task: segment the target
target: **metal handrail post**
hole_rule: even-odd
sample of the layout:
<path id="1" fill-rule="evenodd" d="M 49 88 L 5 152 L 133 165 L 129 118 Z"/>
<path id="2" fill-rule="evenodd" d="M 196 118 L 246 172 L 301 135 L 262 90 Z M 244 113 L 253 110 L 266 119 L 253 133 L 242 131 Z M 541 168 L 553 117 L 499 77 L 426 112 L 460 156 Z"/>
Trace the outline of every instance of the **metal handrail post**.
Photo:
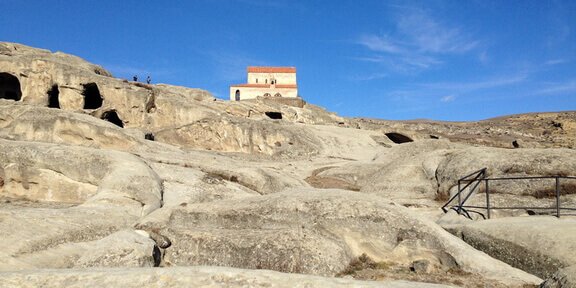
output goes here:
<path id="1" fill-rule="evenodd" d="M 486 198 L 487 216 L 489 220 L 491 216 L 490 200 L 489 187 L 489 183 L 488 179 L 485 179 L 485 186 L 486 194 Z"/>
<path id="2" fill-rule="evenodd" d="M 459 179 L 462 180 L 468 180 L 466 179 L 473 175 L 478 174 L 483 174 L 481 175 L 485 174 L 487 168 L 486 167 L 479 170 L 473 172 Z"/>
<path id="3" fill-rule="evenodd" d="M 556 204 L 557 214 L 557 218 L 560 218 L 560 192 L 559 177 L 557 176 L 555 177 L 556 185 Z"/>
<path id="4" fill-rule="evenodd" d="M 462 202 L 465 203 L 467 202 L 470 197 L 471 197 L 474 192 L 478 187 L 482 181 L 480 180 L 474 180 L 476 183 L 473 187 L 469 188 L 469 192 L 466 196 Z"/>
<path id="5" fill-rule="evenodd" d="M 461 200 L 461 182 L 462 181 L 458 180 L 458 206 L 457 213 L 460 215 L 462 203 Z"/>

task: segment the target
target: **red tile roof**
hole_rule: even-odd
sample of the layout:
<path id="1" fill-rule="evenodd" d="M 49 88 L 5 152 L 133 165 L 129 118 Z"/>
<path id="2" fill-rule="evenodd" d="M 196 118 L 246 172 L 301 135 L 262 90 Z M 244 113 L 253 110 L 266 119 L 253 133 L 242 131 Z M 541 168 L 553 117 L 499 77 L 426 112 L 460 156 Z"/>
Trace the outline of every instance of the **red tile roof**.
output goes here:
<path id="1" fill-rule="evenodd" d="M 246 69 L 248 73 L 296 73 L 296 68 L 294 67 L 266 67 L 254 66 L 250 66 Z"/>
<path id="2" fill-rule="evenodd" d="M 270 88 L 273 86 L 270 84 L 238 84 L 234 85 L 231 85 L 231 87 L 242 87 L 261 88 Z M 297 88 L 297 85 L 293 84 L 276 84 L 275 87 L 278 88 Z"/>

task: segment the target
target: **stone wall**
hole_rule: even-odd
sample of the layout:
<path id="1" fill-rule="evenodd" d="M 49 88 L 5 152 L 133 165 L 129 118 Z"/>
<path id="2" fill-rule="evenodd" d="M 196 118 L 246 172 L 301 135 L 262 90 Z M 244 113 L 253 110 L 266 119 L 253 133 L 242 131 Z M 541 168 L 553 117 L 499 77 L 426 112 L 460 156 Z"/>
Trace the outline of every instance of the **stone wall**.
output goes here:
<path id="1" fill-rule="evenodd" d="M 248 73 L 248 82 L 246 83 L 253 84 L 271 84 L 270 79 L 275 79 L 277 84 L 296 84 L 296 73 Z M 258 79 L 258 81 L 255 80 Z"/>
<path id="2" fill-rule="evenodd" d="M 269 88 L 253 87 L 246 87 L 230 86 L 230 100 L 235 102 L 236 91 L 240 91 L 240 100 L 252 99 L 269 94 L 270 97 L 277 98 L 281 97 L 286 98 L 294 98 L 298 97 L 298 92 L 297 88 L 275 88 L 271 85 Z M 275 95 L 280 94 L 280 97 Z"/>

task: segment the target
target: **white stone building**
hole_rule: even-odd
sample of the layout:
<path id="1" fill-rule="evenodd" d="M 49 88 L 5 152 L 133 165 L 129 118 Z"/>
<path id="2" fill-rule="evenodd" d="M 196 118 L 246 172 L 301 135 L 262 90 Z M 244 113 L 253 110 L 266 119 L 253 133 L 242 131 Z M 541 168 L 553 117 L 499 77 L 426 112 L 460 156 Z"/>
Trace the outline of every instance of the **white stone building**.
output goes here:
<path id="1" fill-rule="evenodd" d="M 248 80 L 246 84 L 238 84 L 230 86 L 230 101 L 237 101 L 249 99 L 254 99 L 260 96 L 262 97 L 281 98 L 299 98 L 296 77 L 296 67 L 247 67 Z"/>

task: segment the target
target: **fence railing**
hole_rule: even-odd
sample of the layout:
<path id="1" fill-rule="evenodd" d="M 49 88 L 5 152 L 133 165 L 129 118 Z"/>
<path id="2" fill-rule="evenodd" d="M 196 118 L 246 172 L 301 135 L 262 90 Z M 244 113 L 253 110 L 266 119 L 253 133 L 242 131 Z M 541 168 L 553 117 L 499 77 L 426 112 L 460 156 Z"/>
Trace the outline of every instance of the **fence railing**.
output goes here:
<path id="1" fill-rule="evenodd" d="M 451 197 L 441 208 L 445 213 L 450 209 L 454 210 L 459 214 L 472 219 L 470 213 L 476 213 L 485 219 L 490 219 L 492 210 L 540 210 L 555 211 L 555 215 L 559 218 L 562 211 L 576 211 L 576 207 L 562 207 L 560 199 L 562 194 L 568 195 L 569 190 L 562 193 L 561 180 L 568 179 L 576 180 L 576 177 L 555 175 L 556 176 L 538 176 L 516 177 L 503 177 L 487 178 L 487 168 L 484 168 L 471 173 L 463 177 L 458 180 L 458 192 Z M 490 189 L 490 183 L 496 181 L 501 182 L 523 180 L 542 180 L 545 179 L 554 179 L 554 187 L 551 187 L 555 198 L 555 204 L 549 207 L 537 206 L 494 206 L 491 202 L 491 193 L 494 194 Z M 482 182 L 485 194 L 485 206 L 471 205 L 466 205 L 471 196 L 479 192 Z M 456 205 L 449 205 L 457 199 Z M 479 211 L 486 211 L 485 215 Z"/>

